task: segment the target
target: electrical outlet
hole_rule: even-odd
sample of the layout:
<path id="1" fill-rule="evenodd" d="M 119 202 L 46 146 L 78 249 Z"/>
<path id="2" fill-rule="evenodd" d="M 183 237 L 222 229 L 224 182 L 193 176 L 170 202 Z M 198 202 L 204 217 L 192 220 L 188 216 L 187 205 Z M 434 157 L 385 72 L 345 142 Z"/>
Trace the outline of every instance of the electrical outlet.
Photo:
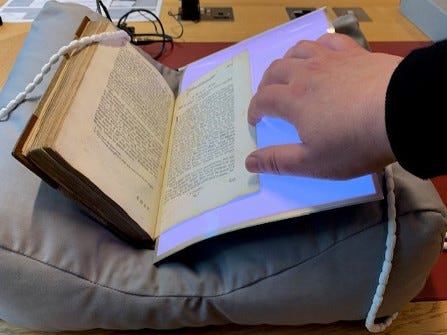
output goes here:
<path id="1" fill-rule="evenodd" d="M 234 17 L 232 7 L 204 7 L 199 11 L 201 12 L 200 19 L 204 21 L 234 21 Z"/>
<path id="2" fill-rule="evenodd" d="M 311 12 L 312 11 L 316 9 L 317 8 L 311 7 L 286 7 L 286 11 L 288 15 L 290 20 L 297 18 Z"/>
<path id="3" fill-rule="evenodd" d="M 367 22 L 373 21 L 372 20 L 363 9 L 364 8 L 356 7 L 336 7 L 332 8 L 337 17 L 350 14 L 355 16 L 360 23 L 360 21 Z"/>

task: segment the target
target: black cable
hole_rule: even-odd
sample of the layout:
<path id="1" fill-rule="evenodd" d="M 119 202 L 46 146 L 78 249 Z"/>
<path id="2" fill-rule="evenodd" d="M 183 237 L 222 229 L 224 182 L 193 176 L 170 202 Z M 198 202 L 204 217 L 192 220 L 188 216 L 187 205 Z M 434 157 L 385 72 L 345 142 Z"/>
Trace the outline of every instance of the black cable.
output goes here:
<path id="1" fill-rule="evenodd" d="M 152 57 L 156 59 L 160 58 L 164 53 L 166 49 L 166 45 L 169 43 L 172 49 L 174 39 L 180 38 L 183 34 L 183 26 L 178 18 L 170 12 L 168 14 L 178 22 L 181 28 L 181 32 L 176 36 L 174 37 L 165 33 L 164 27 L 160 19 L 150 10 L 143 8 L 135 8 L 130 10 L 120 17 L 116 25 L 120 29 L 126 31 L 130 37 L 131 43 L 135 45 L 147 45 L 155 43 L 161 43 L 160 50 Z M 154 27 L 155 33 L 136 33 L 133 27 L 128 26 L 127 20 L 132 13 L 137 13 L 144 17 L 147 21 L 152 23 Z M 102 0 L 96 0 L 97 8 L 98 13 L 105 16 L 108 20 L 112 22 L 112 20 L 109 12 Z"/>
<path id="2" fill-rule="evenodd" d="M 119 19 L 117 23 L 117 27 L 124 30 L 128 33 L 131 38 L 131 43 L 138 45 L 146 45 L 154 43 L 161 43 L 161 47 L 159 51 L 153 58 L 158 59 L 164 52 L 166 47 L 166 43 L 170 43 L 173 47 L 173 38 L 169 35 L 166 34 L 162 23 L 160 19 L 151 11 L 147 9 L 140 8 L 136 8 L 131 10 L 126 13 Z M 155 33 L 134 33 L 130 31 L 127 26 L 127 20 L 129 16 L 134 13 L 138 13 L 144 16 L 151 22 L 155 25 Z M 160 34 L 155 23 L 156 21 L 161 30 Z M 149 19 L 151 18 L 155 19 L 155 22 Z M 145 16 L 145 14 L 149 15 L 149 18 Z"/>
<path id="3" fill-rule="evenodd" d="M 177 39 L 181 37 L 183 34 L 184 30 L 183 23 L 182 25 L 180 18 L 179 20 L 180 15 L 179 13 L 175 14 L 174 14 L 170 11 L 168 11 L 168 15 L 176 20 L 179 25 L 181 29 L 180 33 L 176 36 L 173 37 L 173 39 Z"/>
<path id="4" fill-rule="evenodd" d="M 107 8 L 104 4 L 102 0 L 96 0 L 97 8 L 97 12 L 102 15 L 102 9 L 104 12 L 104 14 L 108 20 L 112 22 L 112 21 L 111 17 Z"/>

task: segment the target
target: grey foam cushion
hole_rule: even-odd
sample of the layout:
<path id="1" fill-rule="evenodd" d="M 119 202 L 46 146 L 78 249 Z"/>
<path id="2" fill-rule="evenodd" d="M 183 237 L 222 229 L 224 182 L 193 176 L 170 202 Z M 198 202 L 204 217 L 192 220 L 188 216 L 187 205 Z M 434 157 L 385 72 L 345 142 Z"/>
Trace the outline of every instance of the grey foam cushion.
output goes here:
<path id="1" fill-rule="evenodd" d="M 153 328 L 170 329 L 179 327 L 234 323 L 250 325 L 260 324 L 295 325 L 364 319 L 369 310 L 383 262 L 387 229 L 386 202 L 382 201 L 338 209 L 231 233 L 197 244 L 156 267 L 152 264 L 153 251 L 133 248 L 113 235 L 91 219 L 73 203 L 48 186 L 13 159 L 10 153 L 18 136 L 49 80 L 51 73 L 24 104 L 20 105 L 7 122 L 0 123 L 0 173 L 2 177 L 0 195 L 0 319 L 21 326 L 43 330 L 77 330 L 97 328 L 126 329 Z M 392 272 L 378 316 L 386 316 L 398 311 L 419 292 L 440 252 L 446 228 L 446 210 L 431 182 L 412 177 L 397 165 L 392 165 L 396 187 L 398 233 Z M 67 43 L 84 15 L 94 15 L 86 7 L 49 1 L 35 21 L 14 67 L 0 95 L 0 106 L 4 106 L 28 83 L 59 47 Z"/>

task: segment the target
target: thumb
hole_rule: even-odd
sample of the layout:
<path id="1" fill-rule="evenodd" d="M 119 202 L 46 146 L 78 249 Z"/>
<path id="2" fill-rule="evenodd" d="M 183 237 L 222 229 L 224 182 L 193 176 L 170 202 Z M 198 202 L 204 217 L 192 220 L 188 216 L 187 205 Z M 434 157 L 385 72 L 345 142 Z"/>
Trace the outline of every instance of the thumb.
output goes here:
<path id="1" fill-rule="evenodd" d="M 246 168 L 249 172 L 258 173 L 268 173 L 286 175 L 309 175 L 311 171 L 306 171 L 306 164 L 303 164 L 307 155 L 307 151 L 305 145 L 301 144 L 288 144 L 286 145 L 270 146 L 255 151 L 248 155 L 245 161 Z"/>

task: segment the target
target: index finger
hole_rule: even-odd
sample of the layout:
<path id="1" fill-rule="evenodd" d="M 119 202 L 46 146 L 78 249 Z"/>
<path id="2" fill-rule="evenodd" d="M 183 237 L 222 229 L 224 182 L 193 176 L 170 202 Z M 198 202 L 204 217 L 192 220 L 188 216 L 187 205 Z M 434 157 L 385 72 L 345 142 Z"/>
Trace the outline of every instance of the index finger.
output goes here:
<path id="1" fill-rule="evenodd" d="M 259 88 L 257 93 L 253 97 L 250 102 L 248 110 L 248 121 L 251 125 L 255 125 L 257 123 L 265 116 L 278 117 L 290 122 L 296 117 L 297 102 L 290 98 L 289 88 L 288 85 L 276 84 L 264 86 Z"/>
<path id="2" fill-rule="evenodd" d="M 287 59 L 278 59 L 273 61 L 268 67 L 264 73 L 260 82 L 258 89 L 264 86 L 274 84 L 289 84 L 291 77 L 291 73 L 290 69 L 298 60 L 289 58 Z"/>

